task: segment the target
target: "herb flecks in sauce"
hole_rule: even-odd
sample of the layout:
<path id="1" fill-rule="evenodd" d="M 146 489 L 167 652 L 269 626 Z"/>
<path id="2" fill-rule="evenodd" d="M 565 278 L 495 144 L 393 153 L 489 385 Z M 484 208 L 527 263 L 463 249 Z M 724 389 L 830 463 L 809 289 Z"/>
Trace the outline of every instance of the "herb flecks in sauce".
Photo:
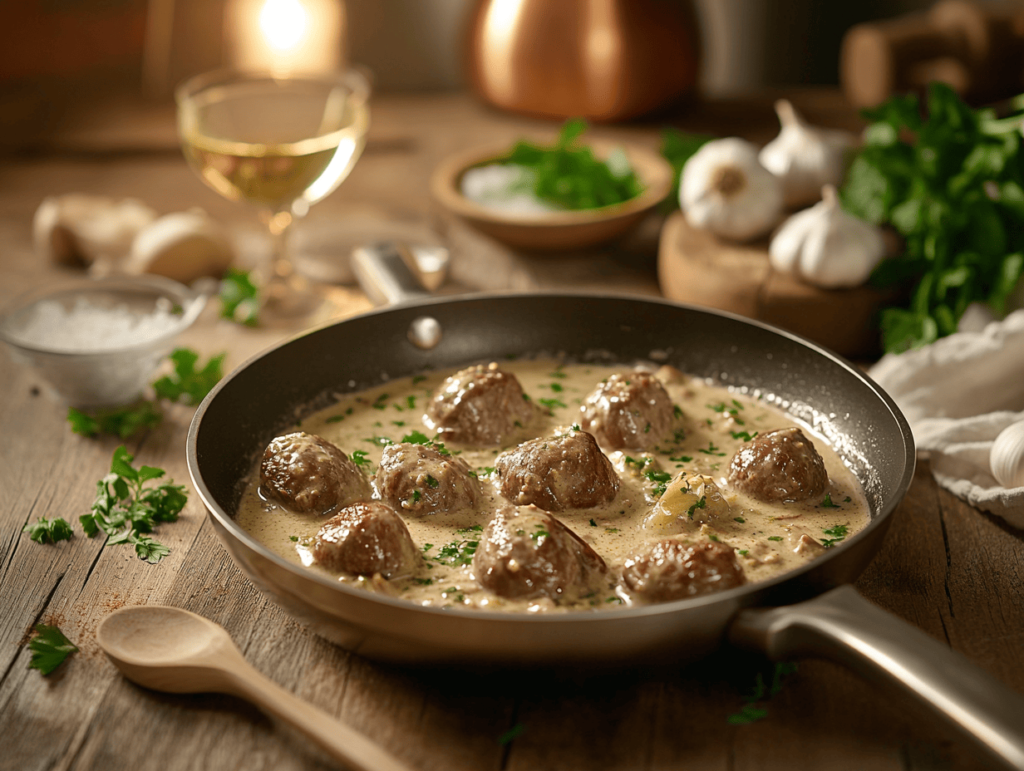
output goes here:
<path id="1" fill-rule="evenodd" d="M 852 474 L 822 440 L 808 433 L 824 457 L 830 480 L 830 501 L 843 501 L 841 509 L 822 507 L 822 498 L 768 506 L 731 489 L 723 475 L 731 457 L 742 445 L 752 423 L 762 433 L 794 423 L 765 403 L 691 378 L 678 382 L 664 381 L 677 418 L 653 450 L 606 451 L 620 479 L 619 493 L 603 507 L 559 512 L 553 515 L 603 556 L 610 568 L 604 585 L 592 587 L 572 602 L 532 598 L 508 601 L 481 588 L 473 574 L 473 557 L 482 546 L 483 531 L 498 507 L 511 505 L 496 492 L 495 457 L 527 438 L 558 436 L 580 428 L 580 407 L 570 399 L 539 400 L 535 418 L 505 447 L 474 448 L 440 441 L 432 426 L 420 423 L 421 416 L 407 409 L 412 396 L 422 410 L 433 391 L 424 391 L 427 384 L 439 385 L 450 372 L 439 373 L 393 381 L 362 394 L 345 395 L 340 403 L 304 420 L 305 430 L 333 442 L 368 474 L 378 467 L 384 447 L 402 442 L 430 446 L 449 459 L 464 459 L 479 490 L 479 504 L 474 510 L 416 516 L 400 511 L 421 555 L 418 569 L 390 580 L 397 594 L 415 603 L 437 606 L 540 613 L 573 609 L 598 613 L 635 602 L 619 581 L 623 564 L 654 538 L 670 537 L 696 542 L 717 540 L 735 549 L 747 581 L 757 581 L 798 566 L 814 556 L 810 549 L 797 553 L 786 545 L 805 535 L 828 547 L 855 532 L 867 523 L 867 505 Z M 250 484 L 237 521 L 274 551 L 325 576 L 333 575 L 311 561 L 311 543 L 322 520 L 301 516 L 258 497 L 256 484 Z M 603 378 L 631 368 L 555 364 L 550 361 L 519 361 L 500 365 L 517 376 L 525 393 L 589 394 Z M 693 497 L 674 514 L 682 529 L 655 533 L 640 525 L 671 492 L 666 492 L 679 474 L 708 476 L 720 487 L 722 499 L 714 500 L 693 488 Z M 401 415 L 402 427 L 387 419 L 378 428 L 382 411 L 372 406 L 376 403 L 407 408 Z M 523 533 L 533 547 L 547 546 L 549 528 L 528 526 Z M 430 480 L 443 482 L 437 472 L 425 473 L 413 486 L 421 496 L 434 488 Z M 335 574 L 334 578 L 353 587 L 368 587 L 369 581 Z M 708 406 L 723 408 L 710 428 L 702 422 Z M 749 424 L 742 430 L 732 424 L 733 410 Z M 344 420 L 334 422 L 331 417 L 344 414 Z M 550 387 L 555 380 L 563 391 Z"/>

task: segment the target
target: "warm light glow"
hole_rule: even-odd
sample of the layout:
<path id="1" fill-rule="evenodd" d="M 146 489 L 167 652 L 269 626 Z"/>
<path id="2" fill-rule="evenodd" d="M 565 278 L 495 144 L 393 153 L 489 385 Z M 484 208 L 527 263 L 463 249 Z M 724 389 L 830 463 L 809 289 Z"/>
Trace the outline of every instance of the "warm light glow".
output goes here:
<path id="1" fill-rule="evenodd" d="M 512 70 L 508 64 L 512 57 L 512 38 L 522 12 L 524 0 L 496 0 L 487 9 L 483 24 L 484 29 L 483 38 L 488 41 L 488 48 L 483 54 L 481 65 L 485 81 L 491 84 L 496 102 L 510 103 L 515 101 L 517 85 Z"/>
<path id="2" fill-rule="evenodd" d="M 270 46 L 279 51 L 287 51 L 297 48 L 307 33 L 309 19 L 307 11 L 299 0 L 266 0 L 259 17 L 260 27 Z"/>

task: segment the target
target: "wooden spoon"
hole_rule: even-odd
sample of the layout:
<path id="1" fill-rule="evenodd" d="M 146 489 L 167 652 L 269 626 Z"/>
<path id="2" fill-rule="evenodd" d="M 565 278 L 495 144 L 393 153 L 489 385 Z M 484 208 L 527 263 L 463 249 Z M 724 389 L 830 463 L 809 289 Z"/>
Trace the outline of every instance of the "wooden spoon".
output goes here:
<path id="1" fill-rule="evenodd" d="M 360 771 L 410 771 L 407 766 L 357 732 L 291 694 L 261 674 L 246 661 L 223 627 L 191 612 L 167 606 L 139 606 L 124 608 L 107 616 L 97 630 L 97 640 L 112 661 L 128 679 L 144 687 L 171 693 L 220 692 L 247 699 L 269 714 L 286 721 L 318 743 L 335 758 Z"/>

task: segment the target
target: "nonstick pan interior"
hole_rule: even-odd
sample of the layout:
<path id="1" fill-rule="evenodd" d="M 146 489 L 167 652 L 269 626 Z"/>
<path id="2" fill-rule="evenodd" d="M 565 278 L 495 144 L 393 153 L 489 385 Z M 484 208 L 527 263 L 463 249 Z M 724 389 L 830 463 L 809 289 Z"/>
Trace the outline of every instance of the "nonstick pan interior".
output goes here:
<path id="1" fill-rule="evenodd" d="M 891 513 L 910 484 L 915 452 L 908 426 L 889 398 L 861 373 L 840 358 L 784 332 L 730 315 L 650 300 L 580 295 L 513 295 L 440 300 L 379 311 L 314 330 L 255 357 L 227 377 L 201 404 L 190 430 L 187 451 L 191 476 L 227 549 L 251 579 L 294 616 L 341 645 L 375 658 L 420 662 L 443 660 L 507 662 L 574 661 L 668 654 L 675 659 L 696 657 L 719 645 L 730 618 L 744 606 L 794 601 L 855 578 L 878 549 Z M 870 526 L 817 560 L 778 578 L 715 595 L 660 605 L 592 613 L 555 614 L 543 617 L 428 608 L 342 586 L 284 562 L 241 530 L 232 519 L 245 478 L 270 438 L 342 393 L 430 369 L 542 354 L 576 360 L 665 363 L 775 403 L 829 439 L 864 484 L 873 511 Z M 437 319 L 444 332 L 440 343 L 430 351 L 418 348 L 407 338 L 411 322 L 424 315 Z"/>

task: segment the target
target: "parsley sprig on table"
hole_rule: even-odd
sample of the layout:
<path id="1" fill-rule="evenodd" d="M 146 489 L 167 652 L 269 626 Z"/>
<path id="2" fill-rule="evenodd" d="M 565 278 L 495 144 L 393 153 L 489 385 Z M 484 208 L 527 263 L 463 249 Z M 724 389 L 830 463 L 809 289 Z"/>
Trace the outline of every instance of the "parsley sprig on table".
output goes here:
<path id="1" fill-rule="evenodd" d="M 57 627 L 38 623 L 35 627 L 35 635 L 29 642 L 29 647 L 32 652 L 29 668 L 37 669 L 45 676 L 51 673 L 71 654 L 79 650 Z"/>
<path id="2" fill-rule="evenodd" d="M 1024 156 L 1021 149 L 1021 115 L 999 120 L 992 110 L 972 110 L 948 86 L 934 82 L 927 93 L 927 116 L 922 118 L 916 96 L 898 97 L 862 114 L 872 122 L 865 133 L 865 145 L 852 164 L 841 192 L 844 209 L 871 223 L 892 225 L 905 239 L 904 254 L 881 262 L 871 278 L 876 286 L 904 286 L 912 288 L 908 304 L 883 309 L 881 322 L 885 350 L 893 352 L 919 347 L 956 331 L 958 321 L 969 303 L 984 302 L 999 316 L 1005 312 L 1006 302 L 1024 271 Z M 1012 101 L 1011 110 L 1024 112 L 1023 95 Z"/>
<path id="3" fill-rule="evenodd" d="M 255 327 L 259 325 L 259 315 L 260 297 L 259 288 L 249 273 L 238 269 L 232 268 L 227 271 L 222 280 L 220 288 L 221 316 L 246 326 Z"/>
<path id="4" fill-rule="evenodd" d="M 32 540 L 42 544 L 53 543 L 64 540 L 70 540 L 73 534 L 70 524 L 62 518 L 57 518 L 50 520 L 40 516 L 35 523 L 26 524 L 21 532 L 29 533 Z"/>
<path id="5" fill-rule="evenodd" d="M 146 483 L 162 478 L 166 472 L 162 469 L 143 465 L 137 469 L 132 466 L 133 458 L 123 445 L 114 450 L 111 466 L 111 472 L 97 483 L 97 494 L 90 513 L 79 518 L 84 531 L 90 538 L 102 531 L 108 536 L 107 545 L 126 543 L 133 545 L 139 557 L 152 564 L 158 562 L 171 551 L 149 536 L 159 522 L 174 522 L 187 501 L 187 494 L 183 485 L 168 483 L 147 487 Z"/>
<path id="6" fill-rule="evenodd" d="M 135 403 L 121 408 L 99 410 L 88 413 L 73 407 L 69 408 L 67 418 L 73 432 L 88 437 L 107 434 L 127 439 L 144 429 L 153 428 L 160 424 L 163 418 L 158 401 L 179 402 L 193 405 L 198 404 L 223 376 L 223 362 L 226 354 L 215 355 L 204 365 L 198 368 L 199 354 L 189 348 L 177 348 L 169 356 L 174 366 L 173 372 L 156 380 L 152 385 L 158 400 L 142 399 Z"/>
<path id="7" fill-rule="evenodd" d="M 519 165 L 533 171 L 533 193 L 539 198 L 570 210 L 591 209 L 616 204 L 632 199 L 644 189 L 621 150 L 605 161 L 597 159 L 590 148 L 577 141 L 587 128 L 587 123 L 581 119 L 572 119 L 565 123 L 552 147 L 544 147 L 525 141 L 518 142 L 508 154 L 497 159 L 497 163 Z"/>

